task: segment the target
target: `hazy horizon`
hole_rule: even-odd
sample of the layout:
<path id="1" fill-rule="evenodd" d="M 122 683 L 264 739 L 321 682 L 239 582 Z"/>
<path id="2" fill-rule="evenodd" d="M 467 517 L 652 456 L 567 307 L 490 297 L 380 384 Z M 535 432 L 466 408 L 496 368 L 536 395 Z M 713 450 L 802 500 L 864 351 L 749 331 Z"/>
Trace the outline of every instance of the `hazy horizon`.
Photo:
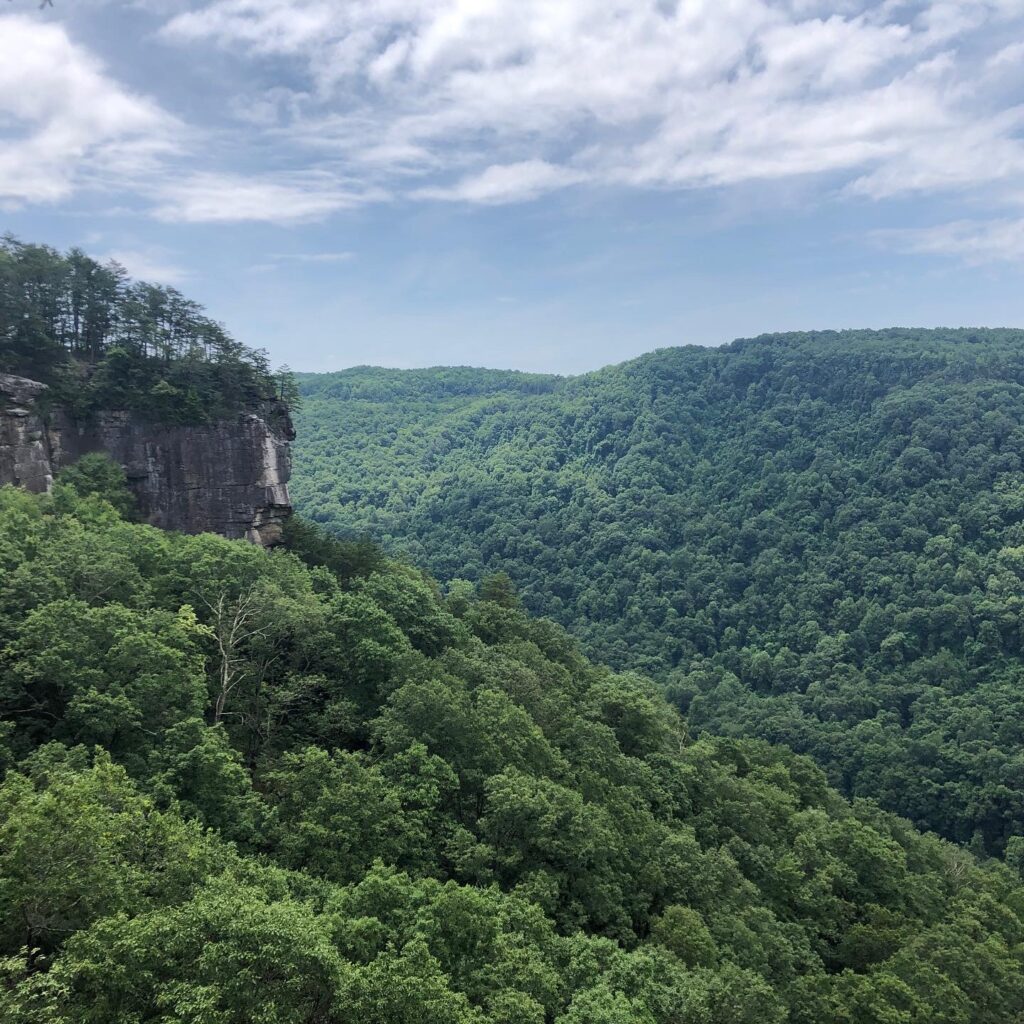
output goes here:
<path id="1" fill-rule="evenodd" d="M 757 340 L 762 337 L 772 337 L 789 333 L 819 333 L 828 331 L 836 333 L 866 330 L 876 331 L 895 330 L 914 330 L 959 331 L 1024 330 L 1016 325 L 949 324 L 930 327 L 909 324 L 903 325 L 888 324 L 880 327 L 811 327 L 792 332 L 769 332 L 705 344 L 691 343 L 658 346 L 625 358 L 603 363 L 574 372 L 563 373 L 500 365 L 464 363 L 437 363 L 413 365 L 391 365 L 371 362 L 355 363 L 330 369 L 316 370 L 305 370 L 294 367 L 295 372 L 305 376 L 323 376 L 361 369 L 406 371 L 411 372 L 450 369 L 461 369 L 571 378 L 592 373 L 668 349 L 693 347 L 700 348 L 723 348 L 737 342 Z"/>

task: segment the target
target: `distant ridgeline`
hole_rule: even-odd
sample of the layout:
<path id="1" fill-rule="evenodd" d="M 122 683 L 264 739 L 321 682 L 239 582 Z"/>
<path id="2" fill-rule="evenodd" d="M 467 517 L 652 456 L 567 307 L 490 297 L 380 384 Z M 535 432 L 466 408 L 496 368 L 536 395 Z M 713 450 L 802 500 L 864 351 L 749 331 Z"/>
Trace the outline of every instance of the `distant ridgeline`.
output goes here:
<path id="1" fill-rule="evenodd" d="M 295 397 L 289 373 L 271 374 L 265 352 L 252 350 L 236 341 L 198 305 L 172 288 L 129 280 L 124 269 L 115 262 L 101 264 L 76 248 L 62 254 L 47 246 L 26 244 L 8 236 L 0 240 L 0 371 L 49 384 L 52 399 L 67 405 L 80 417 L 101 409 L 133 410 L 162 423 L 211 422 L 269 400 Z"/>
<path id="2" fill-rule="evenodd" d="M 66 254 L 6 237 L 0 241 L 0 484 L 15 484 L 36 492 L 48 490 L 57 471 L 87 454 L 103 452 L 124 468 L 142 517 L 155 525 L 193 532 L 209 530 L 266 544 L 276 543 L 291 506 L 287 491 L 292 431 L 288 408 L 296 393 L 290 372 L 271 374 L 264 352 L 247 349 L 174 289 L 129 280 L 117 263 L 100 264 L 75 248 Z"/>
<path id="3" fill-rule="evenodd" d="M 1024 332 L 1014 330 L 893 330 L 771 335 L 718 348 L 674 348 L 571 379 L 459 368 L 403 371 L 363 368 L 299 379 L 303 396 L 293 490 L 298 511 L 342 535 L 366 535 L 428 567 L 443 580 L 507 572 L 528 609 L 567 626 L 598 661 L 651 673 L 664 680 L 696 730 L 763 737 L 813 755 L 845 793 L 873 796 L 920 825 L 996 853 L 1024 827 Z"/>

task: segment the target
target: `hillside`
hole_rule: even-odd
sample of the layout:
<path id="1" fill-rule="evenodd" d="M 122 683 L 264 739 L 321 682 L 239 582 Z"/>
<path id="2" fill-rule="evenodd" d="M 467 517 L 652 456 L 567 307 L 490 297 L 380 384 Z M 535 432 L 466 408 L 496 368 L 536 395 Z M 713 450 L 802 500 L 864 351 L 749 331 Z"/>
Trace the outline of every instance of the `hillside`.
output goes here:
<path id="1" fill-rule="evenodd" d="M 847 794 L 870 795 L 926 828 L 997 853 L 1024 828 L 1024 712 L 1020 620 L 1024 545 L 1024 331 L 891 331 L 766 336 L 717 349 L 673 348 L 572 380 L 454 368 L 419 371 L 356 370 L 303 378 L 292 497 L 302 513 L 342 535 L 368 535 L 448 580 L 508 572 L 529 610 L 561 622 L 597 661 L 644 671 L 667 683 L 694 730 L 763 737 L 812 755 Z"/>
<path id="2" fill-rule="evenodd" d="M 110 1022 L 452 1024 L 798 1024 L 932 1021 L 960 1024 L 1005 1024 L 1024 1011 L 1024 894 L 1017 873 L 915 831 L 866 802 L 844 803 L 808 761 L 757 741 L 688 740 L 681 722 L 651 683 L 589 664 L 564 632 L 505 603 L 457 595 L 443 601 L 431 580 L 360 545 L 337 545 L 294 523 L 286 553 L 207 535 L 191 537 L 127 523 L 93 489 L 123 503 L 123 481 L 82 470 L 45 497 L 0 487 L 0 751 L 6 771 L 0 794 L 0 1018 L 13 1023 L 106 1024 Z"/>

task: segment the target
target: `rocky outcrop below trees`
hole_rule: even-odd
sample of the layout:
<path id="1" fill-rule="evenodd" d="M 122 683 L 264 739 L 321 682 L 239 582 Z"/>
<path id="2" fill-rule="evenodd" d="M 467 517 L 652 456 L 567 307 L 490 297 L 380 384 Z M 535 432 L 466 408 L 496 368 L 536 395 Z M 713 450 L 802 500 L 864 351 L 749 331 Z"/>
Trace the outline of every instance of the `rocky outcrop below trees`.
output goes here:
<path id="1" fill-rule="evenodd" d="M 290 444 L 294 434 L 285 406 L 268 401 L 236 417 L 206 424 L 170 425 L 149 422 L 138 412 L 104 411 L 79 424 L 62 408 L 47 408 L 45 385 L 26 378 L 0 374 L 0 484 L 16 484 L 36 493 L 50 490 L 55 473 L 84 454 L 101 451 L 123 466 L 143 519 L 155 526 L 191 533 L 212 532 L 269 546 L 278 543 L 284 521 L 292 513 L 287 484 L 290 476 Z"/>

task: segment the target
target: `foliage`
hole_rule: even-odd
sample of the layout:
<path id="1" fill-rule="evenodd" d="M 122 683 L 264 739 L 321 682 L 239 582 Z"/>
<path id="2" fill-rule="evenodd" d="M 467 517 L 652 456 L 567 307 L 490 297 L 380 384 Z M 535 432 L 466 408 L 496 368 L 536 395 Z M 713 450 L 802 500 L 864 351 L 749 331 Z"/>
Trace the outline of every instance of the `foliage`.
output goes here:
<path id="1" fill-rule="evenodd" d="M 80 418 L 102 409 L 132 410 L 164 423 L 204 422 L 232 415 L 262 401 L 275 399 L 286 405 L 296 397 L 294 378 L 287 368 L 273 376 L 263 352 L 250 350 L 230 337 L 224 327 L 206 316 L 201 306 L 172 288 L 131 280 L 117 262 L 99 263 L 76 248 L 62 254 L 47 246 L 26 244 L 8 236 L 0 238 L 0 371 L 37 379 L 52 387 L 52 400 L 70 408 Z"/>
<path id="2" fill-rule="evenodd" d="M 282 535 L 282 544 L 309 566 L 323 566 L 345 583 L 358 576 L 369 576 L 383 565 L 384 553 L 368 539 L 345 540 L 336 538 L 315 524 L 298 515 L 292 515 L 285 522 Z"/>
<path id="3" fill-rule="evenodd" d="M 648 673 L 664 681 L 695 732 L 760 737 L 811 755 L 844 793 L 877 797 L 886 807 L 950 838 L 996 853 L 1024 830 L 1024 703 L 1021 620 L 1024 540 L 1024 332 L 1003 330 L 887 331 L 773 335 L 716 349 L 672 348 L 571 380 L 460 369 L 405 371 L 360 369 L 300 379 L 306 401 L 299 422 L 292 494 L 301 513 L 340 535 L 367 535 L 448 580 L 491 581 L 506 572 L 526 608 L 567 626 L 595 660 Z"/>
<path id="4" fill-rule="evenodd" d="M 108 1021 L 291 1024 L 611 1024 L 889 1022 L 1004 1024 L 1024 1014 L 1024 892 L 1018 872 L 925 835 L 866 801 L 844 802 L 809 760 L 759 741 L 687 737 L 682 721 L 651 682 L 588 663 L 562 629 L 524 613 L 501 580 L 485 598 L 459 587 L 450 598 L 420 572 L 380 557 L 357 570 L 325 542 L 318 558 L 213 537 L 175 535 L 123 521 L 102 497 L 60 484 L 46 497 L 0 488 L 0 707 L 6 774 L 0 786 L 0 1018 L 17 1024 L 104 1024 Z"/>
<path id="5" fill-rule="evenodd" d="M 58 481 L 73 488 L 80 496 L 97 495 L 109 503 L 125 518 L 131 518 L 137 511 L 136 499 L 129 489 L 124 469 L 102 453 L 87 453 L 71 464 L 63 468 L 58 475 Z"/>

